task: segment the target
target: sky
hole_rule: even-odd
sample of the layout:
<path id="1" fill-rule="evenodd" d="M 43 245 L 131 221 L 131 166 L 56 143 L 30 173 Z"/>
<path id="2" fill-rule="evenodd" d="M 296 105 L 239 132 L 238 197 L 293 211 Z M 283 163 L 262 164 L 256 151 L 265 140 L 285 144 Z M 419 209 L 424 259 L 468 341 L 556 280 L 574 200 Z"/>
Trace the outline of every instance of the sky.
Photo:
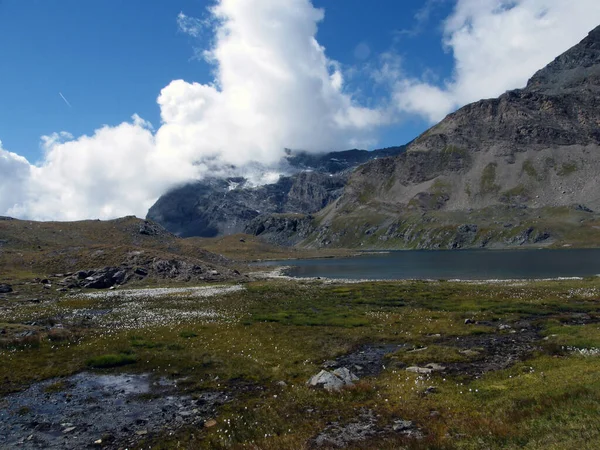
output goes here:
<path id="1" fill-rule="evenodd" d="M 405 144 L 450 113 L 465 104 L 524 86 L 531 75 L 583 38 L 600 23 L 600 2 L 594 0 L 418 0 L 173 0 L 166 2 L 103 0 L 0 0 L 0 215 L 43 220 L 107 219 L 132 214 L 142 217 L 158 197 L 172 187 L 208 176 L 247 175 L 259 183 L 273 180 L 285 148 L 315 152 L 359 148 L 372 149 Z"/>

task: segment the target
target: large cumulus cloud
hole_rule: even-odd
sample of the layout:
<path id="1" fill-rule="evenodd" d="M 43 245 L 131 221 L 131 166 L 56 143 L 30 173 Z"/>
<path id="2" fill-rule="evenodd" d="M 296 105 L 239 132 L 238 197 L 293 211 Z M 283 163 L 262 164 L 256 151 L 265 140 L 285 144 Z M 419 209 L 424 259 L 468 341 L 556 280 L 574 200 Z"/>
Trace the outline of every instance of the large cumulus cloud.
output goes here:
<path id="1" fill-rule="evenodd" d="M 428 72 L 421 78 L 407 76 L 396 72 L 393 80 L 395 103 L 400 111 L 411 114 L 419 114 L 433 123 L 440 120 L 448 113 L 465 104 L 484 98 L 495 97 L 510 89 L 524 87 L 528 79 L 537 71 L 584 38 L 588 32 L 600 24 L 600 1 L 594 0 L 458 0 L 453 12 L 444 23 L 444 45 L 454 56 L 454 74 L 442 84 L 427 82 L 432 75 Z"/>
<path id="2" fill-rule="evenodd" d="M 92 135 L 73 138 L 65 132 L 42 138 L 46 157 L 39 165 L 31 166 L 19 156 L 3 151 L 0 161 L 0 174 L 10 173 L 17 165 L 18 181 L 8 183 L 6 174 L 2 180 L 0 211 L 20 217 L 68 220 L 91 218 L 110 218 L 128 214 L 144 216 L 149 206 L 171 186 L 192 179 L 229 170 L 232 165 L 240 167 L 254 161 L 272 165 L 283 156 L 285 148 L 319 151 L 369 144 L 373 138 L 372 131 L 383 119 L 378 111 L 358 106 L 344 90 L 343 76 L 336 62 L 329 60 L 315 38 L 318 23 L 324 18 L 324 11 L 314 8 L 310 0 L 221 0 L 210 9 L 211 20 L 190 22 L 182 13 L 177 19 L 181 31 L 197 36 L 201 25 L 211 26 L 215 37 L 203 56 L 214 67 L 214 81 L 207 85 L 179 80 L 173 81 L 161 91 L 158 97 L 162 121 L 157 131 L 135 114 L 130 122 L 100 128 Z"/>

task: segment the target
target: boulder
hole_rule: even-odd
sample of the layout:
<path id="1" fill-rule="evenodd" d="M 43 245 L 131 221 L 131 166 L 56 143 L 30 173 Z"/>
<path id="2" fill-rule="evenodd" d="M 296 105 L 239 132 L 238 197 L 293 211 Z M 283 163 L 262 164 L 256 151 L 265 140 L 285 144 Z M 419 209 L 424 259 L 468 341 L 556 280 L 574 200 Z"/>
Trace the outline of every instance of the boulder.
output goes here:
<path id="1" fill-rule="evenodd" d="M 333 371 L 333 374 L 337 376 L 339 378 L 347 385 L 353 385 L 353 382 L 359 380 L 359 378 L 355 375 L 348 369 L 344 367 L 337 369 Z"/>
<path id="2" fill-rule="evenodd" d="M 8 284 L 0 284 L 0 293 L 9 293 L 13 291 L 12 286 Z"/>
<path id="3" fill-rule="evenodd" d="M 413 366 L 411 366 L 405 369 L 407 370 L 405 371 L 419 374 L 430 374 L 434 371 L 432 369 L 428 368 Z"/>
<path id="4" fill-rule="evenodd" d="M 118 268 L 111 267 L 107 267 L 97 271 L 95 271 L 93 275 L 85 278 L 85 282 L 84 287 L 91 289 L 106 289 L 117 284 L 117 279 L 115 279 L 115 275 L 116 275 L 120 272 Z"/>
<path id="5" fill-rule="evenodd" d="M 353 381 L 358 381 L 359 378 L 356 376 L 346 368 L 339 368 L 332 372 L 326 370 L 322 370 L 310 379 L 307 384 L 312 387 L 320 387 L 328 391 L 340 391 L 343 387 L 354 385 Z"/>
<path id="6" fill-rule="evenodd" d="M 146 269 L 139 267 L 134 270 L 134 274 L 144 277 L 148 275 L 148 271 Z"/>
<path id="7" fill-rule="evenodd" d="M 112 276 L 112 280 L 114 280 L 115 284 L 123 284 L 126 280 L 127 276 L 127 272 L 124 270 L 120 270 Z"/>

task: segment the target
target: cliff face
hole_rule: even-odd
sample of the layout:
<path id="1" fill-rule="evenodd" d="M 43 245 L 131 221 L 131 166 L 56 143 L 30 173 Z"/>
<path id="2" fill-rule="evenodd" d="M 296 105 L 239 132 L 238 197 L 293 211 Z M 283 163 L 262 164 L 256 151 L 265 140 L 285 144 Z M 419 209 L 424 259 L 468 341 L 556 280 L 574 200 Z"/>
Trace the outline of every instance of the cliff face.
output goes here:
<path id="1" fill-rule="evenodd" d="M 561 237 L 552 228 L 556 214 L 564 218 L 570 214 L 556 212 L 562 208 L 576 213 L 577 221 L 589 219 L 591 212 L 600 208 L 600 26 L 581 42 L 534 75 L 525 88 L 508 92 L 496 99 L 483 100 L 463 107 L 420 136 L 407 147 L 407 151 L 395 157 L 378 159 L 364 164 L 352 174 L 342 196 L 318 215 L 319 229 L 306 243 L 310 245 L 383 245 L 401 247 L 450 247 L 520 244 L 521 239 L 512 239 L 534 226 L 525 242 L 533 242 L 537 232 L 549 242 Z M 462 225 L 478 230 L 467 239 L 456 238 Z M 589 214 L 582 219 L 578 216 L 582 212 Z"/>

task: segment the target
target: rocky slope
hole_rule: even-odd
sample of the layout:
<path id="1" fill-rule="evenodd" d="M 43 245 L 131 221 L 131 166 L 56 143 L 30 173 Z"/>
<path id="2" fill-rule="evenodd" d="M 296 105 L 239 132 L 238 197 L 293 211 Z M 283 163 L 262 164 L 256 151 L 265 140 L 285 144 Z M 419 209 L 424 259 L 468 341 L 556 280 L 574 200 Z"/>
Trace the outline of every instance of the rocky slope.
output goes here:
<path id="1" fill-rule="evenodd" d="M 456 248 L 534 244 L 545 245 L 579 240 L 578 245 L 598 245 L 596 226 L 600 205 L 600 27 L 594 30 L 581 42 L 534 75 L 525 88 L 507 92 L 498 98 L 483 100 L 463 107 L 410 143 L 406 152 L 394 157 L 377 159 L 364 164 L 352 174 L 342 196 L 330 204 L 311 221 L 313 229 L 302 242 L 309 246 L 365 246 L 394 248 Z"/>
<path id="2" fill-rule="evenodd" d="M 143 283 L 223 281 L 242 279 L 233 262 L 222 256 L 204 250 L 198 241 L 180 239 L 157 224 L 131 217 L 108 221 L 50 222 L 38 222 L 9 219 L 0 220 L 0 285 L 7 283 L 8 279 L 32 278 L 50 292 L 55 289 L 64 290 L 84 288 L 101 289 L 138 282 Z"/>
<path id="3" fill-rule="evenodd" d="M 180 187 L 162 196 L 149 210 L 147 218 L 159 223 L 172 232 L 182 237 L 197 236 L 210 237 L 233 234 L 247 231 L 248 225 L 254 231 L 262 219 L 271 220 L 271 214 L 309 214 L 319 211 L 340 196 L 352 170 L 362 163 L 375 158 L 394 155 L 402 151 L 404 146 L 370 152 L 362 150 L 353 150 L 323 154 L 290 153 L 282 163 L 281 171 L 287 174 L 274 183 L 256 186 L 247 179 L 240 177 L 221 179 L 207 179 Z"/>

